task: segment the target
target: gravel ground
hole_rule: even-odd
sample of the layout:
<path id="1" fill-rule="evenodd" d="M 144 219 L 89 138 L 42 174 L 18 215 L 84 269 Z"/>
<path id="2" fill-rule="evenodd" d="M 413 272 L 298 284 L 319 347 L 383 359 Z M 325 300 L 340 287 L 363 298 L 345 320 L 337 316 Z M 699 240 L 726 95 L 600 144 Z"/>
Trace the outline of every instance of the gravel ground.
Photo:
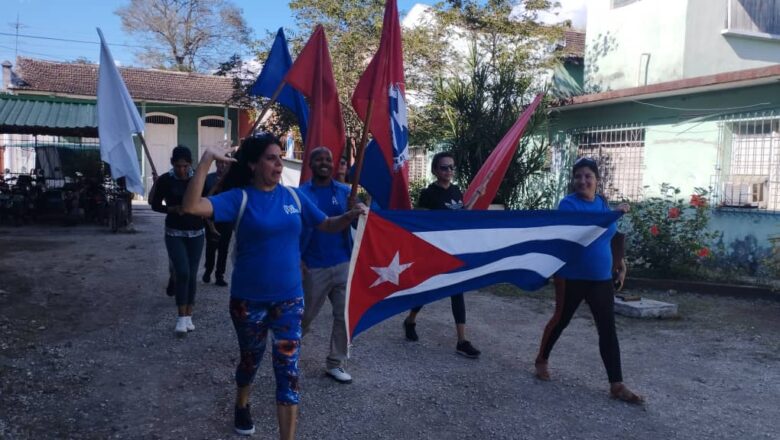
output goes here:
<path id="1" fill-rule="evenodd" d="M 469 360 L 454 354 L 455 334 L 448 300 L 425 307 L 418 320 L 419 343 L 404 342 L 400 317 L 393 318 L 360 335 L 355 342 L 349 368 L 355 379 L 352 385 L 337 384 L 323 373 L 330 322 L 327 305 L 304 341 L 301 355 L 302 397 L 298 433 L 300 439 L 518 439 L 531 438 L 584 439 L 634 438 L 639 439 L 780 439 L 780 303 L 687 294 L 645 292 L 649 297 L 679 303 L 681 319 L 644 321 L 617 317 L 626 382 L 648 398 L 645 407 L 634 407 L 608 399 L 605 373 L 598 354 L 596 332 L 587 307 L 582 307 L 559 342 L 550 361 L 554 381 L 545 383 L 534 380 L 532 363 L 543 327 L 554 308 L 550 289 L 524 294 L 502 286 L 467 295 L 469 338 L 483 353 L 481 360 Z M 64 228 L 53 226 L 0 227 L 0 438 L 5 439 L 169 439 L 232 439 L 233 372 L 238 350 L 227 310 L 227 289 L 200 284 L 194 320 L 197 330 L 181 341 L 173 337 L 174 305 L 164 293 L 168 265 L 162 238 L 162 217 L 144 209 L 136 214 L 137 234 L 112 234 L 99 227 Z M 276 438 L 274 383 L 268 354 L 257 375 L 252 400 L 258 438 Z"/>

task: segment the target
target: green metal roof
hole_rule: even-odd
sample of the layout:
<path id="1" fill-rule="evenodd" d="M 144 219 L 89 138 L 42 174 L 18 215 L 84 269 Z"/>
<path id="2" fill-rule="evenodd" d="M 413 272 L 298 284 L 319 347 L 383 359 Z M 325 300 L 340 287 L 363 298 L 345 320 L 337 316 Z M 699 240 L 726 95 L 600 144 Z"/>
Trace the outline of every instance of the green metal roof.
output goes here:
<path id="1" fill-rule="evenodd" d="M 97 137 L 97 113 L 95 104 L 85 103 L 63 102 L 19 98 L 11 95 L 0 95 L 0 133 L 33 134 L 72 136 Z"/>

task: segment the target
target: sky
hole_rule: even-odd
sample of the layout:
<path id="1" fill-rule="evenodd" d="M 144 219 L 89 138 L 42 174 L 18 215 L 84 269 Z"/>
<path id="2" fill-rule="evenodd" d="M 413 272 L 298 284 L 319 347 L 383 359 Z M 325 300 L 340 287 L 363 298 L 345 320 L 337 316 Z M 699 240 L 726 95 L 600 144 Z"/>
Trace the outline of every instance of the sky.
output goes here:
<path id="1" fill-rule="evenodd" d="M 68 61 L 83 57 L 97 63 L 99 57 L 98 39 L 95 28 L 100 27 L 110 45 L 111 51 L 118 65 L 138 65 L 134 52 L 141 48 L 122 45 L 140 45 L 139 41 L 122 32 L 120 18 L 113 13 L 117 8 L 129 2 L 125 0 L 0 0 L 0 60 L 8 60 L 15 64 L 15 56 L 18 40 L 18 55 L 56 61 Z M 233 0 L 243 10 L 245 19 L 253 29 L 255 37 L 261 37 L 268 31 L 274 31 L 281 26 L 288 28 L 293 26 L 293 19 L 286 1 L 275 0 Z M 564 5 L 559 17 L 584 19 L 584 13 L 576 12 L 584 8 L 585 0 L 559 0 Z M 417 3 L 432 4 L 436 0 L 397 0 L 402 15 Z M 81 42 L 71 42 L 25 37 L 30 36 L 85 41 Z M 19 26 L 18 34 L 27 36 L 16 37 L 17 13 Z"/>

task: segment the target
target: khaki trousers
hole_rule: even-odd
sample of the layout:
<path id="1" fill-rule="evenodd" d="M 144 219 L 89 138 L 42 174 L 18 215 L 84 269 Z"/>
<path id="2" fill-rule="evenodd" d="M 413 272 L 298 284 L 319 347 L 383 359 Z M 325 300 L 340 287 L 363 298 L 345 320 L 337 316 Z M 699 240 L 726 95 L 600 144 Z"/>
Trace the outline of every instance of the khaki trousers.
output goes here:
<path id="1" fill-rule="evenodd" d="M 348 357 L 347 336 L 344 314 L 347 277 L 350 263 L 347 262 L 326 268 L 310 268 L 305 274 L 303 282 L 304 294 L 304 313 L 302 323 L 304 335 L 308 332 L 311 322 L 316 318 L 326 299 L 330 300 L 333 318 L 330 343 L 330 350 L 326 363 L 328 369 L 344 367 Z"/>

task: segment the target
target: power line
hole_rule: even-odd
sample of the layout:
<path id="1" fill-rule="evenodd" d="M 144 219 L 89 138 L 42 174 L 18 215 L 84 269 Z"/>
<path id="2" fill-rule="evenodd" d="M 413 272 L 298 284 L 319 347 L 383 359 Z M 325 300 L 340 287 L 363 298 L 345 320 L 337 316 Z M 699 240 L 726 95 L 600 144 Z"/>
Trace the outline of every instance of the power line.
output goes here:
<path id="1" fill-rule="evenodd" d="M 92 41 L 69 39 L 54 37 L 50 37 L 37 35 L 33 35 L 14 33 L 0 32 L 0 35 L 7 36 L 13 36 L 17 37 L 57 41 L 76 43 L 87 44 L 94 44 L 98 45 L 101 44 L 97 41 Z M 146 48 L 150 47 L 163 48 L 158 46 L 148 46 L 127 44 L 117 43 L 107 43 L 111 46 L 116 46 L 134 48 Z"/>

